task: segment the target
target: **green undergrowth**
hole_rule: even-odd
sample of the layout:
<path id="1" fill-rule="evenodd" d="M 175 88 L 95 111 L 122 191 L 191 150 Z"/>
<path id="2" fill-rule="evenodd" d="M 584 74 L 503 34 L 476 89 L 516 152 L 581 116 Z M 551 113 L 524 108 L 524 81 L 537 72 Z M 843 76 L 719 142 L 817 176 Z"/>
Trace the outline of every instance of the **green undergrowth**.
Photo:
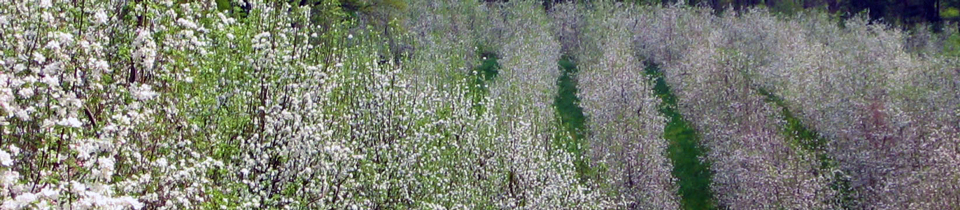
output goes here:
<path id="1" fill-rule="evenodd" d="M 558 88 L 558 92 L 555 97 L 554 106 L 562 128 L 556 142 L 561 148 L 575 156 L 575 165 L 578 177 L 583 181 L 590 177 L 595 177 L 598 171 L 590 167 L 587 155 L 587 149 L 585 121 L 583 110 L 579 105 L 580 100 L 577 96 L 578 93 L 577 82 L 573 77 L 578 70 L 575 63 L 569 57 L 564 57 L 558 63 L 562 71 L 562 75 L 558 79 L 557 84 Z"/>
<path id="2" fill-rule="evenodd" d="M 480 63 L 475 69 L 470 77 L 471 77 L 470 93 L 474 103 L 473 107 L 477 111 L 482 113 L 485 109 L 480 102 L 489 94 L 488 83 L 492 82 L 498 75 L 501 67 L 498 62 L 499 57 L 494 53 L 480 51 L 481 58 Z"/>
<path id="3" fill-rule="evenodd" d="M 662 101 L 659 110 L 669 121 L 664 129 L 664 139 L 669 140 L 668 155 L 674 165 L 672 175 L 677 178 L 682 209 L 717 209 L 710 186 L 712 181 L 712 175 L 709 162 L 701 161 L 701 157 L 705 157 L 705 151 L 699 144 L 700 138 L 696 131 L 683 117 L 677 108 L 677 100 L 664 79 L 664 75 L 657 65 L 648 64 L 645 73 L 655 79 L 654 92 Z"/>

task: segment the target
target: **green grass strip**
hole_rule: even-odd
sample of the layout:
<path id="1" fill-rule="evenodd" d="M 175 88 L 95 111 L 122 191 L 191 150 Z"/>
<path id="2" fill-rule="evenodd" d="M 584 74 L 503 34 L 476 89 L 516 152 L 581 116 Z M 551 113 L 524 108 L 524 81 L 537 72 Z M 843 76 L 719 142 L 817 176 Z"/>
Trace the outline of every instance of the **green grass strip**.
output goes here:
<path id="1" fill-rule="evenodd" d="M 646 74 L 655 78 L 654 92 L 662 101 L 658 110 L 669 120 L 664 130 L 664 138 L 669 141 L 668 154 L 674 165 L 672 173 L 678 180 L 682 209 L 717 209 L 713 197 L 713 193 L 710 188 L 712 181 L 712 175 L 709 162 L 701 161 L 699 157 L 704 157 L 705 153 L 699 145 L 700 138 L 688 121 L 684 120 L 677 107 L 677 100 L 664 79 L 664 75 L 657 65 L 647 65 Z"/>
<path id="2" fill-rule="evenodd" d="M 582 109 L 579 105 L 577 82 L 572 76 L 578 71 L 574 62 L 568 58 L 564 57 L 558 63 L 562 71 L 562 75 L 557 80 L 558 93 L 555 97 L 554 104 L 562 129 L 572 135 L 565 138 L 558 138 L 558 145 L 565 150 L 576 156 L 575 165 L 577 174 L 581 181 L 585 181 L 589 177 L 596 177 L 596 170 L 591 168 L 585 154 L 587 149 L 585 121 L 586 119 Z"/>

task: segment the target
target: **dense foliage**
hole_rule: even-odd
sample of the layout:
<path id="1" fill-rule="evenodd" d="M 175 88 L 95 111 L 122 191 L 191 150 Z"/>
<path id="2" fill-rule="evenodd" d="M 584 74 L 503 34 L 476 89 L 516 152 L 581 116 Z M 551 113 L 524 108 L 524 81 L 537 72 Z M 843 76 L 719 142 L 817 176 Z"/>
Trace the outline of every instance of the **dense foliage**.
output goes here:
<path id="1" fill-rule="evenodd" d="M 908 33 L 860 16 L 839 22 L 821 11 L 798 12 L 791 16 L 776 15 L 762 8 L 724 11 L 721 15 L 707 8 L 678 5 L 638 5 L 604 1 L 549 4 L 538 1 L 409 0 L 229 1 L 122 1 L 16 1 L 0 1 L 0 209 L 68 208 L 87 209 L 244 209 L 259 208 L 374 209 L 677 209 L 718 208 L 741 209 L 960 209 L 960 62 L 957 30 Z"/>

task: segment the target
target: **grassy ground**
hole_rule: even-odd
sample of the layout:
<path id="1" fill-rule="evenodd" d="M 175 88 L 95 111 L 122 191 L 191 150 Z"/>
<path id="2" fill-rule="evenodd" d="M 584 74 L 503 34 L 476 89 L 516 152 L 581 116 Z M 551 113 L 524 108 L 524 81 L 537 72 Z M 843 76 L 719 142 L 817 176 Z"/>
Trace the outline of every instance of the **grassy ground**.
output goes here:
<path id="1" fill-rule="evenodd" d="M 485 108 L 481 106 L 479 102 L 487 95 L 489 91 L 487 87 L 488 83 L 497 77 L 499 72 L 500 66 L 498 62 L 498 55 L 491 53 L 481 52 L 482 59 L 480 65 L 476 67 L 476 74 L 471 76 L 473 81 L 472 81 L 470 93 L 474 101 L 474 109 L 479 112 L 485 111 Z"/>
<path id="2" fill-rule="evenodd" d="M 662 101 L 659 111 L 669 120 L 664 131 L 664 138 L 669 141 L 668 154 L 673 163 L 673 175 L 678 179 L 679 191 L 681 198 L 682 209 L 716 209 L 710 185 L 712 181 L 712 174 L 709 169 L 711 163 L 700 161 L 700 157 L 704 156 L 705 151 L 699 146 L 700 139 L 696 132 L 677 110 L 677 99 L 671 92 L 663 77 L 663 74 L 656 65 L 648 65 L 645 72 L 656 79 L 654 89 L 656 94 Z"/>
<path id="3" fill-rule="evenodd" d="M 574 155 L 578 156 L 575 163 L 577 172 L 581 180 L 596 175 L 595 170 L 591 168 L 585 155 L 587 145 L 586 138 L 585 117 L 583 113 L 583 109 L 579 106 L 579 102 L 577 84 L 571 75 L 577 72 L 576 65 L 568 58 L 563 58 L 558 63 L 562 70 L 562 76 L 557 80 L 558 92 L 555 98 L 554 105 L 562 128 L 570 135 L 569 138 L 559 138 L 566 140 L 558 144 L 563 148 Z"/>

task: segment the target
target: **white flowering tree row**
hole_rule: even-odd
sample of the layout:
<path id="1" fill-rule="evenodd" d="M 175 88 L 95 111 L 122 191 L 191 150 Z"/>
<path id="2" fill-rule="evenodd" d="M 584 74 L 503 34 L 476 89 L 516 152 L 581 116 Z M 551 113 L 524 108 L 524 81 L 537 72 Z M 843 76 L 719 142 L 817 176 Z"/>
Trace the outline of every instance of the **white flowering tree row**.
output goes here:
<path id="1" fill-rule="evenodd" d="M 559 208 L 592 207 L 601 204 L 602 198 L 598 191 L 589 190 L 592 184 L 580 182 L 574 169 L 574 157 L 555 143 L 559 126 L 552 104 L 557 92 L 556 82 L 561 74 L 558 64 L 560 57 L 560 44 L 552 34 L 553 28 L 552 21 L 535 1 L 507 3 L 505 10 L 499 13 L 507 30 L 504 31 L 500 63 L 503 67 L 498 77 L 491 85 L 491 96 L 500 101 L 491 110 L 504 117 L 498 124 L 514 137 L 503 143 L 505 152 L 511 155 L 506 160 L 510 163 L 511 176 L 515 176 L 518 183 L 516 187 L 524 192 L 513 194 L 505 200 L 513 205 L 526 203 L 532 207 L 550 209 Z"/>
<path id="2" fill-rule="evenodd" d="M 957 166 L 960 123 L 959 66 L 957 58 L 940 54 L 942 42 L 954 29 L 940 35 L 928 35 L 921 32 L 913 36 L 903 31 L 892 29 L 881 23 L 871 23 L 862 16 L 845 21 L 842 28 L 835 25 L 823 14 L 803 14 L 791 19 L 777 19 L 762 11 L 752 11 L 727 21 L 732 42 L 754 44 L 735 44 L 750 60 L 749 72 L 756 78 L 755 84 L 770 90 L 783 98 L 790 109 L 796 111 L 806 125 L 817 130 L 827 142 L 825 152 L 836 161 L 848 182 L 854 202 L 847 204 L 863 208 L 891 209 L 902 208 L 943 208 L 956 207 L 960 183 L 960 171 Z M 926 39 L 917 42 L 917 37 Z"/>
<path id="3" fill-rule="evenodd" d="M 652 92 L 652 85 L 643 71 L 644 67 L 633 51 L 631 11 L 613 8 L 614 4 L 595 4 L 596 8 L 590 9 L 574 4 L 560 4 L 555 6 L 553 11 L 557 24 L 567 27 L 558 31 L 570 53 L 574 54 L 581 69 L 577 74 L 581 103 L 588 118 L 590 153 L 594 166 L 602 170 L 602 179 L 610 189 L 606 189 L 620 196 L 623 207 L 634 209 L 679 209 L 676 182 L 671 174 L 672 164 L 666 157 L 667 141 L 662 137 L 666 120 L 658 111 L 660 100 Z"/>
<path id="4" fill-rule="evenodd" d="M 410 33 L 418 46 L 412 61 L 404 65 L 418 68 L 422 66 L 436 69 L 422 68 L 415 80 L 428 83 L 471 85 L 472 77 L 481 72 L 471 72 L 481 59 L 475 47 L 479 45 L 501 56 L 499 75 L 488 83 L 489 92 L 475 88 L 468 91 L 480 91 L 482 111 L 470 108 L 471 103 L 463 103 L 456 121 L 444 121 L 445 126 L 457 129 L 452 134 L 459 143 L 452 142 L 448 139 L 438 139 L 450 152 L 422 151 L 423 155 L 438 163 L 445 164 L 443 173 L 426 173 L 419 175 L 443 187 L 430 190 L 446 196 L 439 196 L 431 207 L 475 208 L 487 206 L 496 206 L 504 208 L 596 208 L 607 205 L 589 184 L 579 183 L 573 167 L 573 157 L 553 143 L 557 126 L 553 119 L 553 108 L 548 105 L 552 102 L 555 87 L 554 82 L 559 75 L 556 63 L 559 58 L 559 49 L 556 40 L 546 32 L 552 29 L 546 14 L 532 2 L 521 2 L 489 5 L 466 1 L 417 2 L 422 9 L 412 13 L 416 20 L 409 23 L 413 28 Z M 455 79 L 437 82 L 437 76 Z M 474 93 L 463 92 L 459 97 L 466 98 Z M 491 39 L 504 42 L 488 44 Z M 460 183 L 473 183 L 467 188 Z M 451 103 L 447 99 L 437 103 Z"/>
<path id="5" fill-rule="evenodd" d="M 830 208 L 834 194 L 829 187 L 829 178 L 817 167 L 819 163 L 815 157 L 794 144 L 781 133 L 782 122 L 777 109 L 764 101 L 764 97 L 751 88 L 750 79 L 744 72 L 744 56 L 724 45 L 723 29 L 720 20 L 708 11 L 690 8 L 669 7 L 662 9 L 655 9 L 646 16 L 641 15 L 635 30 L 640 54 L 655 62 L 663 63 L 664 78 L 677 96 L 679 109 L 703 137 L 701 144 L 705 149 L 714 175 L 712 187 L 719 205 L 734 209 L 805 208 Z"/>

